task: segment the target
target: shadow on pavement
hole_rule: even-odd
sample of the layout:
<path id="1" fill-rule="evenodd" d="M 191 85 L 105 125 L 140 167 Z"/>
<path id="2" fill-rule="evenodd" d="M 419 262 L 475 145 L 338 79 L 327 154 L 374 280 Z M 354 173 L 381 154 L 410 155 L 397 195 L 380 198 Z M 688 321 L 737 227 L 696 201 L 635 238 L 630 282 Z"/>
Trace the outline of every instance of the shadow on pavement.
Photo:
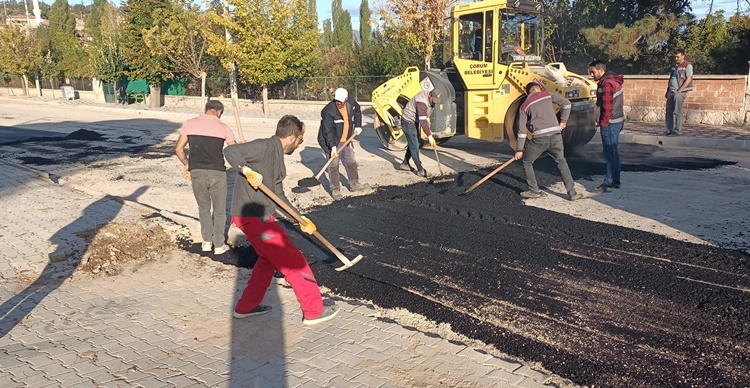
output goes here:
<path id="1" fill-rule="evenodd" d="M 79 266 L 82 255 L 73 254 L 73 251 L 81 250 L 85 252 L 89 246 L 78 247 L 74 242 L 83 231 L 95 236 L 99 229 L 111 222 L 119 213 L 123 205 L 117 198 L 106 196 L 92 203 L 83 210 L 81 216 L 55 233 L 49 241 L 57 247 L 56 251 L 50 254 L 50 259 L 60 262 L 49 262 L 35 281 L 21 292 L 3 303 L 0 307 L 0 338 L 4 337 L 46 297 L 68 279 Z M 149 188 L 144 185 L 123 199 L 135 201 Z M 75 260 L 68 260 L 73 256 Z"/>

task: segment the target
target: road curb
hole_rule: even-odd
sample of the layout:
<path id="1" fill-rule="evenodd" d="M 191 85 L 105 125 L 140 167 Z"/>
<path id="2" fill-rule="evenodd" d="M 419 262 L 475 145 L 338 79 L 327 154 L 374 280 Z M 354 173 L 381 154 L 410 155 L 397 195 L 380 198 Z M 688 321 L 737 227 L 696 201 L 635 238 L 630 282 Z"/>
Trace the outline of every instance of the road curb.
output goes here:
<path id="1" fill-rule="evenodd" d="M 621 134 L 619 138 L 619 143 L 627 143 L 673 147 L 707 148 L 708 149 L 741 150 L 750 150 L 750 142 L 746 140 L 732 139 L 714 139 L 710 138 L 681 136 L 677 137 L 657 136 L 626 132 Z M 595 136 L 589 143 L 601 144 L 601 137 Z"/>

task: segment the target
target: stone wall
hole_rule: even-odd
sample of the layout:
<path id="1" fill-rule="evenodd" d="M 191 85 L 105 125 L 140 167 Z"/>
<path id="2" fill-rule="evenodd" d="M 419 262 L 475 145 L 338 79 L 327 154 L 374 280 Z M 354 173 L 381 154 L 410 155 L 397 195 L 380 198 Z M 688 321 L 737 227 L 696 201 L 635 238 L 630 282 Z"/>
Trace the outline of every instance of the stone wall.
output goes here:
<path id="1" fill-rule="evenodd" d="M 685 102 L 684 121 L 689 124 L 732 125 L 750 125 L 750 88 L 748 84 L 748 76 L 732 75 L 704 76 L 696 75 L 694 81 L 694 90 L 689 93 Z M 629 76 L 625 75 L 624 100 L 626 114 L 629 120 L 652 122 L 663 122 L 666 111 L 665 107 L 666 103 L 665 96 L 669 75 L 651 75 Z"/>

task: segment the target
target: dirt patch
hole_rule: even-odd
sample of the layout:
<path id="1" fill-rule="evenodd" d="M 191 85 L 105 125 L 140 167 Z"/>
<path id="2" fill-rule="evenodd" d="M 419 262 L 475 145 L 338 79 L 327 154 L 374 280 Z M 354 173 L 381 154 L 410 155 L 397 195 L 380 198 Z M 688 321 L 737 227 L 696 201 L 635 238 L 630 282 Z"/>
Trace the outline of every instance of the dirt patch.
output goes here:
<path id="1" fill-rule="evenodd" d="M 78 235 L 87 241 L 88 247 L 81 259 L 79 269 L 94 274 L 101 274 L 109 276 L 120 275 L 128 265 L 136 269 L 144 264 L 155 260 L 166 252 L 175 248 L 173 237 L 161 226 L 157 224 L 131 223 L 112 223 L 100 228 L 82 232 Z"/>

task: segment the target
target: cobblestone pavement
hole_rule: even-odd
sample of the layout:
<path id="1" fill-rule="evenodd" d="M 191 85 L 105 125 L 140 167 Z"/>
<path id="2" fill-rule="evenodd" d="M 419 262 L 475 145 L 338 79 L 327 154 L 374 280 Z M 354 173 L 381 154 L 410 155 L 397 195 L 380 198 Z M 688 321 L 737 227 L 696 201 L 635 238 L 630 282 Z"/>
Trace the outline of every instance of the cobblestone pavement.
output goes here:
<path id="1" fill-rule="evenodd" d="M 0 387 L 91 386 L 142 387 L 390 387 L 413 386 L 486 387 L 539 387 L 566 382 L 558 377 L 535 370 L 525 363 L 478 350 L 477 346 L 449 339 L 383 318 L 374 307 L 352 301 L 337 300 L 343 311 L 333 321 L 312 327 L 303 327 L 297 302 L 291 290 L 283 284 L 272 284 L 264 302 L 274 307 L 271 314 L 239 320 L 231 318 L 231 308 L 250 272 L 229 267 L 186 252 L 175 252 L 156 262 L 115 277 L 98 277 L 76 270 L 75 253 L 87 249 L 79 234 L 108 222 L 146 222 L 145 214 L 115 198 L 82 193 L 41 179 L 34 171 L 6 163 L 0 163 L 0 203 L 5 211 L 0 213 L 0 302 Z M 135 191 L 128 199 L 136 199 L 141 191 Z"/>

